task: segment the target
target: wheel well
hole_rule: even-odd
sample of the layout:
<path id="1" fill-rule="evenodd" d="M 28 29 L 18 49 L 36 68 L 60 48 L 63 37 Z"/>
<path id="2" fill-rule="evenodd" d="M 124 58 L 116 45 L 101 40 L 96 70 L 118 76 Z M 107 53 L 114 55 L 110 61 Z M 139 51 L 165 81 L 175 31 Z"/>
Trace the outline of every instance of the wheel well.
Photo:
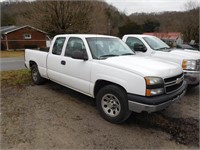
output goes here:
<path id="1" fill-rule="evenodd" d="M 121 88 L 126 92 L 126 91 L 121 85 L 111 82 L 104 80 L 100 80 L 96 81 L 96 83 L 94 89 L 94 96 L 95 98 L 97 94 L 100 89 L 108 85 L 116 85 L 120 87 Z"/>
<path id="2" fill-rule="evenodd" d="M 32 61 L 29 62 L 30 68 L 34 65 L 36 64 L 37 66 L 36 62 Z"/>

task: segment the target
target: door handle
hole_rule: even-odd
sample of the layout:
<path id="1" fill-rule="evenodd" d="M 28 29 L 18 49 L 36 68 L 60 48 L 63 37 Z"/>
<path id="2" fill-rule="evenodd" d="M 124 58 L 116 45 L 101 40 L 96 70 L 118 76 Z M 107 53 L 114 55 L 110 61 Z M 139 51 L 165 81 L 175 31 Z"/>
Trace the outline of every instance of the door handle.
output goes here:
<path id="1" fill-rule="evenodd" d="M 67 64 L 66 63 L 66 61 L 62 60 L 61 63 L 63 65 Z"/>

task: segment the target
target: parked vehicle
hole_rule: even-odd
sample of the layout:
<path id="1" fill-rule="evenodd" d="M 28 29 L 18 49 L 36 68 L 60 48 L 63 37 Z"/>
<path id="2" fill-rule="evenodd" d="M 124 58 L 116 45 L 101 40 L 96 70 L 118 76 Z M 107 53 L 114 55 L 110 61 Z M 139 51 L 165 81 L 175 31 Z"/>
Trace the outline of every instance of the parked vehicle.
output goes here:
<path id="1" fill-rule="evenodd" d="M 148 57 L 144 57 L 136 56 L 134 53 L 123 41 L 116 37 L 100 35 L 89 35 L 68 34 L 64 35 L 59 35 L 54 37 L 49 52 L 27 49 L 25 51 L 25 65 L 31 70 L 31 74 L 34 84 L 42 84 L 44 79 L 48 79 L 87 95 L 96 99 L 97 107 L 99 110 L 102 117 L 108 121 L 115 123 L 120 123 L 124 121 L 128 118 L 132 111 L 137 112 L 141 112 L 145 111 L 150 113 L 161 110 L 165 108 L 183 96 L 185 92 L 186 84 L 183 80 L 183 72 L 181 67 L 175 64 L 162 62 Z"/>
<path id="2" fill-rule="evenodd" d="M 200 52 L 197 51 L 185 50 L 171 49 L 168 45 L 158 38 L 154 36 L 146 35 L 140 35 L 134 34 L 132 35 L 126 35 L 123 37 L 123 41 L 133 50 L 135 51 L 137 55 L 145 56 L 149 56 L 153 58 L 159 58 L 163 60 L 167 60 L 178 64 L 183 68 L 185 76 L 185 80 L 186 80 L 189 86 L 194 86 L 199 85 L 200 67 Z"/>

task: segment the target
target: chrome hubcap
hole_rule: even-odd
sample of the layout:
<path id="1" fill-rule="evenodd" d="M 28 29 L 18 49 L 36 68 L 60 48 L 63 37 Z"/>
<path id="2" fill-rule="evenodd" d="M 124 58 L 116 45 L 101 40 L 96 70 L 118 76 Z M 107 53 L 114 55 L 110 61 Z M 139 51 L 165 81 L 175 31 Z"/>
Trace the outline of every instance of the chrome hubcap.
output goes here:
<path id="1" fill-rule="evenodd" d="M 120 103 L 118 99 L 115 95 L 111 94 L 108 94 L 104 95 L 101 101 L 102 108 L 105 113 L 109 116 L 111 117 L 115 117 L 120 113 L 121 107 Z"/>

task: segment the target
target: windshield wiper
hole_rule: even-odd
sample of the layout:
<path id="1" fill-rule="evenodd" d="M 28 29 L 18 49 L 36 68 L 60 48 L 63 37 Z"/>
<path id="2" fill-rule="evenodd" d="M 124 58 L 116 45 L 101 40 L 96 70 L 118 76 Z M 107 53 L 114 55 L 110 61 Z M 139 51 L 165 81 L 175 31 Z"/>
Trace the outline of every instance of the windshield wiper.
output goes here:
<path id="1" fill-rule="evenodd" d="M 162 47 L 155 50 L 160 50 L 168 52 L 171 51 L 171 48 L 167 47 Z"/>
<path id="2" fill-rule="evenodd" d="M 120 55 L 111 54 L 107 54 L 109 55 L 104 55 L 100 56 L 100 58 L 111 57 L 119 56 Z"/>
<path id="3" fill-rule="evenodd" d="M 171 49 L 168 47 L 162 47 L 160 48 L 155 49 L 157 50 L 161 50 L 166 49 Z"/>
<path id="4" fill-rule="evenodd" d="M 134 53 L 126 53 L 122 54 L 123 56 L 128 55 L 134 55 Z"/>

